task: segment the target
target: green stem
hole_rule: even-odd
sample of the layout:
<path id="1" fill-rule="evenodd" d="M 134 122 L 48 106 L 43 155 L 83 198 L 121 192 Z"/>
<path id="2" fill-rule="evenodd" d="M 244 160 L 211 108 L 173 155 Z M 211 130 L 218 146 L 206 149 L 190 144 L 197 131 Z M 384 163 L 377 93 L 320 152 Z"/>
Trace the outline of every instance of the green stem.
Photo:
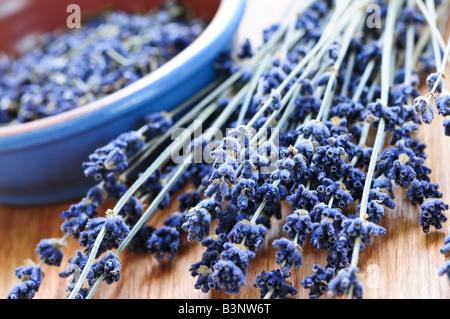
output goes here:
<path id="1" fill-rule="evenodd" d="M 398 12 L 404 1 L 396 1 L 391 3 L 390 1 L 388 13 L 386 20 L 386 32 L 383 41 L 383 49 L 381 67 L 381 102 L 384 106 L 388 104 L 389 94 L 391 82 L 391 68 L 394 36 L 395 24 Z M 368 204 L 368 200 L 372 182 L 376 164 L 379 154 L 382 148 L 385 134 L 385 121 L 382 117 L 378 124 L 377 132 L 369 165 L 367 172 L 360 205 L 360 218 L 364 220 L 367 210 Z M 359 235 L 355 240 L 351 262 L 351 267 L 357 267 L 360 251 L 361 239 Z M 350 287 L 348 294 L 348 298 L 351 299 L 353 295 L 353 287 Z"/>
<path id="2" fill-rule="evenodd" d="M 430 13 L 425 5 L 422 0 L 415 0 L 416 4 L 420 10 L 427 21 L 428 24 L 430 28 L 431 35 L 438 43 L 441 49 L 441 50 L 445 51 L 446 49 L 446 45 L 441 33 L 437 27 L 436 23 L 436 19 L 433 19 L 433 17 Z M 450 56 L 445 57 L 445 61 L 449 60 L 450 62 Z"/>

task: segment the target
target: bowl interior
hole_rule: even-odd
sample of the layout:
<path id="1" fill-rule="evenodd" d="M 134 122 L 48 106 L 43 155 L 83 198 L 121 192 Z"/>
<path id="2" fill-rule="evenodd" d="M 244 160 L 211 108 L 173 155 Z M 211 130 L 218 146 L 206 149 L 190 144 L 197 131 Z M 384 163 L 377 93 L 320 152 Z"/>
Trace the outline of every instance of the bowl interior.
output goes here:
<path id="1" fill-rule="evenodd" d="M 98 12 L 108 9 L 114 9 L 123 10 L 127 12 L 138 12 L 147 11 L 159 5 L 163 4 L 166 0 L 79 0 L 75 2 L 71 0 L 0 0 L 0 51 L 6 52 L 17 55 L 22 54 L 35 46 L 38 40 L 39 35 L 53 30 L 60 27 L 67 28 L 67 20 L 72 13 L 72 11 L 67 12 L 68 5 L 76 3 L 80 6 L 81 16 L 82 20 Z M 221 0 L 182 0 L 179 2 L 190 7 L 194 10 L 196 16 L 212 19 L 217 11 Z"/>

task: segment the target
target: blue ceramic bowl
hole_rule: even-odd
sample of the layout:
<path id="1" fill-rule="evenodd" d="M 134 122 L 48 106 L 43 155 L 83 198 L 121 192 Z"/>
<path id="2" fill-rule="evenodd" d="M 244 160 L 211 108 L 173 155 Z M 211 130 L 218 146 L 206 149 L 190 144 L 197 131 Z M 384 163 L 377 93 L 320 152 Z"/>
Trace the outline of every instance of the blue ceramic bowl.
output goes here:
<path id="1" fill-rule="evenodd" d="M 84 177 L 81 163 L 97 148 L 104 145 L 120 133 L 136 129 L 139 122 L 148 113 L 163 110 L 169 110 L 180 104 L 213 81 L 216 75 L 213 65 L 219 53 L 229 48 L 245 9 L 245 0 L 199 0 L 197 1 L 185 1 L 202 10 L 202 4 L 213 5 L 217 8 L 209 25 L 196 41 L 177 56 L 157 70 L 126 88 L 90 104 L 62 114 L 28 123 L 9 126 L 0 128 L 0 203 L 11 205 L 33 205 L 46 204 L 70 200 L 83 196 L 92 182 Z M 20 15 L 20 10 L 27 10 L 26 6 L 15 11 Z M 7 22 L 0 20 L 0 29 Z M 0 31 L 0 44 L 3 37 Z"/>

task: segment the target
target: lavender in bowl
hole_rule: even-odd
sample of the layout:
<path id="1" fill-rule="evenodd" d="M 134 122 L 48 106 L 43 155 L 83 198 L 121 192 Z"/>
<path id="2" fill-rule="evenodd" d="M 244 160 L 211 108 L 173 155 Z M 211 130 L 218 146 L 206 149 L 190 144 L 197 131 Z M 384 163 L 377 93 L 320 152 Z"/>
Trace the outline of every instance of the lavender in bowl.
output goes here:
<path id="1" fill-rule="evenodd" d="M 189 7 L 170 1 L 146 13 L 130 13 L 120 10 L 108 11 L 90 18 L 79 28 L 71 29 L 63 28 L 44 34 L 38 46 L 16 59 L 13 55 L 3 53 L 0 57 L 0 124 L 23 123 L 59 114 L 93 102 L 125 87 L 135 82 L 159 68 L 188 47 L 203 31 L 207 24 L 207 20 L 195 17 Z"/>
<path id="2" fill-rule="evenodd" d="M 24 123 L 19 123 L 0 127 L 0 202 L 4 204 L 20 205 L 43 204 L 63 201 L 75 198 L 83 194 L 88 187 L 90 182 L 84 177 L 80 165 L 90 153 L 122 132 L 131 130 L 139 126 L 137 122 L 147 114 L 157 111 L 173 109 L 209 84 L 217 75 L 214 65 L 219 54 L 228 48 L 242 16 L 245 6 L 245 0 L 227 0 L 221 1 L 191 0 L 180 3 L 190 6 L 196 16 L 212 19 L 209 24 L 196 40 L 167 62 L 149 74 L 116 91 L 82 106 L 51 116 Z M 12 53 L 33 35 L 48 32 L 65 23 L 67 2 L 44 1 L 24 1 L 23 7 L 0 20 L 0 48 Z M 83 13 L 104 12 L 105 8 L 130 12 L 135 12 L 151 9 L 164 1 L 86 1 L 78 1 Z M 17 30 L 17 36 L 13 36 L 4 30 Z"/>

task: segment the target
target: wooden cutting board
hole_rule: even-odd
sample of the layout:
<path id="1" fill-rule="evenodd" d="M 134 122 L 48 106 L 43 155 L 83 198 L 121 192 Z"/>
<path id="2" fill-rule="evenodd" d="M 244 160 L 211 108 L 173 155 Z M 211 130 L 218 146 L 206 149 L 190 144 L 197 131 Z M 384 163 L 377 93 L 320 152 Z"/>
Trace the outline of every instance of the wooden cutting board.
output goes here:
<path id="1" fill-rule="evenodd" d="M 438 272 L 446 260 L 439 252 L 445 237 L 450 234 L 449 221 L 440 232 L 434 230 L 427 234 L 423 233 L 418 223 L 420 211 L 405 201 L 405 191 L 399 188 L 395 188 L 397 209 L 387 211 L 380 224 L 387 229 L 387 235 L 374 239 L 372 244 L 363 251 L 359 263 L 365 298 L 450 298 L 450 290 L 448 278 L 438 276 Z M 263 271 L 277 268 L 274 255 L 275 251 L 271 246 L 272 241 L 284 235 L 281 229 L 282 222 L 275 221 L 255 259 L 251 261 L 246 285 L 238 296 L 230 296 L 216 292 L 205 294 L 193 288 L 195 280 L 188 271 L 190 265 L 200 260 L 203 249 L 198 242 L 190 243 L 185 240 L 176 258 L 159 264 L 153 256 L 146 254 L 126 253 L 121 257 L 123 270 L 121 279 L 118 283 L 111 285 L 102 284 L 96 294 L 95 298 L 163 298 L 168 299 L 193 298 L 259 298 L 259 291 L 251 286 L 256 275 Z M 24 208 L 0 207 L 0 297 L 4 298 L 17 281 L 13 270 L 22 265 L 25 259 L 32 258 L 37 261 L 34 249 L 41 238 L 61 237 L 61 212 L 69 207 L 71 202 L 41 207 L 28 207 Z M 427 149 L 428 157 L 426 165 L 432 169 L 431 180 L 440 184 L 445 202 L 450 203 L 450 137 L 443 136 L 442 116 L 438 116 L 431 126 L 424 125 L 417 136 L 428 145 Z M 261 39 L 261 29 L 277 19 L 289 1 L 248 0 L 247 12 L 242 22 L 238 39 L 242 40 L 246 37 Z M 35 298 L 64 298 L 69 294 L 65 291 L 66 279 L 61 279 L 58 275 L 67 265 L 67 258 L 75 253 L 78 243 L 72 242 L 70 246 L 64 248 L 65 258 L 60 268 L 44 266 L 45 275 L 43 283 Z M 301 287 L 301 280 L 312 273 L 312 266 L 316 264 L 325 265 L 325 253 L 316 251 L 308 244 L 304 253 L 304 267 L 293 272 L 292 283 L 298 290 L 298 294 L 293 298 L 308 298 L 308 291 Z M 160 212 L 150 223 L 157 228 L 171 211 L 176 210 L 176 202 L 173 206 Z M 289 213 L 289 207 L 285 206 L 283 212 L 285 218 Z"/>

